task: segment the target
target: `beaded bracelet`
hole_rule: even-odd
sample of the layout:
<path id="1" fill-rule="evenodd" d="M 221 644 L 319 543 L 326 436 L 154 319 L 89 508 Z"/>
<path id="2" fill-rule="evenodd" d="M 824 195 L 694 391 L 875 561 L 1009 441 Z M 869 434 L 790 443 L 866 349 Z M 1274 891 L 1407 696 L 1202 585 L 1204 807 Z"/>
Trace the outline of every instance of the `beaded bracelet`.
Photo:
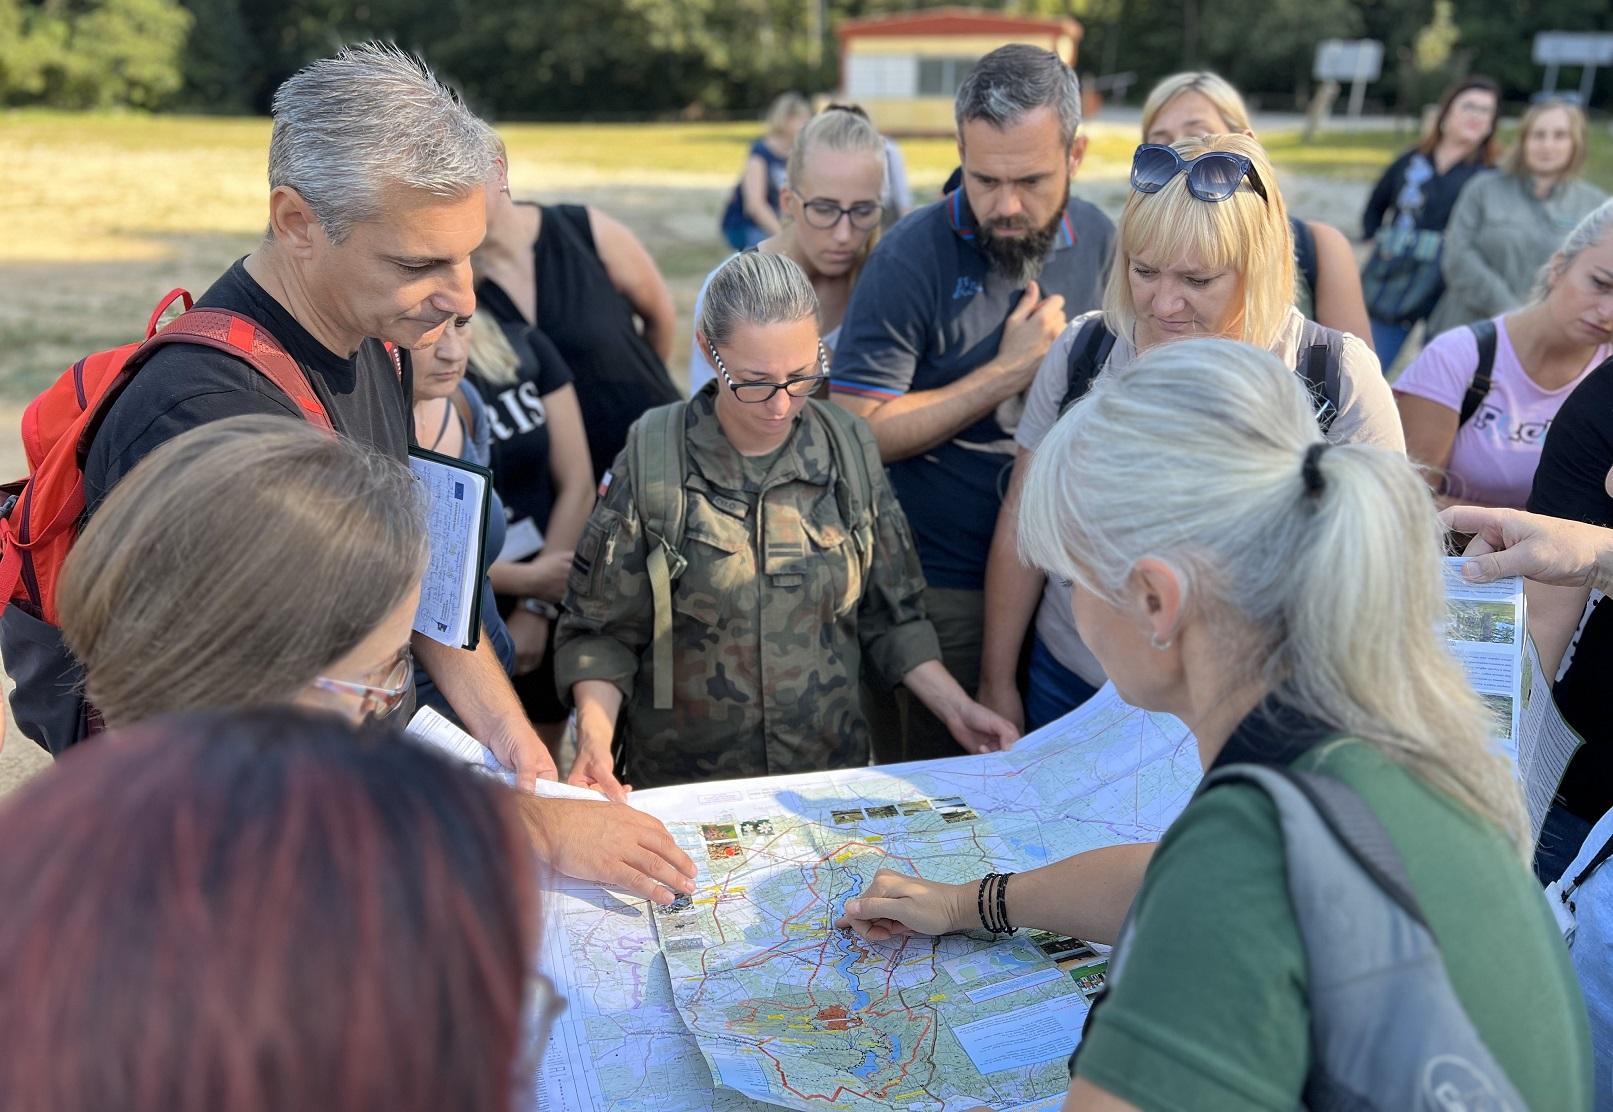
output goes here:
<path id="1" fill-rule="evenodd" d="M 1015 931 L 1008 919 L 1006 908 L 1006 882 L 1013 874 L 988 873 L 981 881 L 977 893 L 977 911 L 983 928 L 995 935 L 1011 935 Z"/>

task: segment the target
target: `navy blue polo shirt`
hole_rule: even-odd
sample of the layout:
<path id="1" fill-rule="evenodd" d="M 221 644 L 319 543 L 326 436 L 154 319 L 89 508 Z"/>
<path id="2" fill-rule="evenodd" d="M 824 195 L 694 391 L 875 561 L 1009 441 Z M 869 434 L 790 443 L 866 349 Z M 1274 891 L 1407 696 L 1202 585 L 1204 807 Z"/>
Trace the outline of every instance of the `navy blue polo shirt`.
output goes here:
<path id="1" fill-rule="evenodd" d="M 862 271 L 846 313 L 833 355 L 833 392 L 885 401 L 911 392 L 944 388 L 995 357 L 1007 317 L 1024 289 L 993 270 L 977 239 L 977 223 L 961 187 L 936 203 L 914 212 L 883 237 Z M 961 431 L 953 440 L 889 467 L 893 489 L 909 521 L 928 584 L 943 588 L 981 589 L 991 538 L 1014 458 L 1013 436 L 1024 401 L 1016 396 Z M 1070 318 L 1099 306 L 1115 235 L 1113 223 L 1092 204 L 1071 197 L 1059 234 L 1037 281 L 1043 294 L 1062 294 Z"/>

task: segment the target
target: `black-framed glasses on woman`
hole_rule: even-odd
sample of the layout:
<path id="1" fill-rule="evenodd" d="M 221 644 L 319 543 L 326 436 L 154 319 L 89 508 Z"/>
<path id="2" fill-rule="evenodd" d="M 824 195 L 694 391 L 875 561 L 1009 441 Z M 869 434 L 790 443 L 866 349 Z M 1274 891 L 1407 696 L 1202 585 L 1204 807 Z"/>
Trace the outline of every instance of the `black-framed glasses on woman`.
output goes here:
<path id="1" fill-rule="evenodd" d="M 411 652 L 404 651 L 391 669 L 382 685 L 373 685 L 321 676 L 316 677 L 310 684 L 314 688 L 335 694 L 359 696 L 361 700 L 361 716 L 367 718 L 381 718 L 388 714 L 402 702 L 410 687 L 413 673 L 413 661 Z"/>
<path id="2" fill-rule="evenodd" d="M 739 401 L 749 404 L 767 403 L 778 391 L 783 390 L 790 396 L 799 398 L 812 396 L 829 378 L 829 368 L 826 353 L 820 340 L 817 346 L 820 374 L 792 377 L 781 383 L 767 382 L 737 382 L 732 378 L 714 344 L 708 342 L 708 347 L 715 365 L 728 387 Z"/>
<path id="3" fill-rule="evenodd" d="M 833 201 L 821 197 L 803 202 L 803 216 L 809 225 L 820 230 L 829 230 L 835 227 L 843 217 L 848 218 L 853 228 L 862 231 L 868 231 L 879 225 L 883 217 L 883 206 L 877 201 L 859 202 L 849 207 L 844 207 Z"/>

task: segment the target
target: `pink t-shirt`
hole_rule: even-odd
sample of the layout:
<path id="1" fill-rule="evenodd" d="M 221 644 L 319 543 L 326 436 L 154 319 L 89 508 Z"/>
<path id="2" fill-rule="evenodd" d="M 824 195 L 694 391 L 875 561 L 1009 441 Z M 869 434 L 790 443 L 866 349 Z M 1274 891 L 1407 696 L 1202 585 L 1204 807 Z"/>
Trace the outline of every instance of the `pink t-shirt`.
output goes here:
<path id="1" fill-rule="evenodd" d="M 1454 497 L 1490 505 L 1523 508 L 1527 501 L 1547 431 L 1562 403 L 1588 372 L 1608 358 L 1613 346 L 1602 345 L 1576 379 L 1553 391 L 1542 388 L 1523 370 L 1501 317 L 1496 317 L 1497 343 L 1490 390 L 1470 421 L 1458 428 L 1448 466 L 1448 493 Z M 1461 326 L 1441 334 L 1429 343 L 1393 384 L 1394 392 L 1427 399 L 1458 412 L 1478 363 L 1477 341 L 1470 329 Z"/>

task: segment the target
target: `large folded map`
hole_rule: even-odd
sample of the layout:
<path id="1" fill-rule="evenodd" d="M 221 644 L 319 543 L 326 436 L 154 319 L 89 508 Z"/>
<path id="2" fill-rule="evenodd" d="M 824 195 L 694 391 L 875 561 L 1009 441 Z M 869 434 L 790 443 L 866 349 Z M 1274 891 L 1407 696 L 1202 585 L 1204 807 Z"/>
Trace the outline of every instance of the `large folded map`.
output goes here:
<path id="1" fill-rule="evenodd" d="M 975 881 L 987 871 L 1020 871 L 1097 846 L 1158 838 L 1185 805 L 1201 774 L 1196 744 L 1181 721 L 1129 707 L 1108 686 L 1087 705 L 1004 752 L 838 772 L 715 783 L 634 793 L 634 806 L 661 817 L 700 868 L 697 893 L 669 909 L 568 882 L 546 894 L 543 966 L 570 1002 L 545 1052 L 538 1106 L 546 1110 L 875 1109 L 1057 1108 L 1068 1085 L 1065 1063 L 1078 1038 L 1087 998 L 1031 940 L 979 934 L 872 944 L 833 929 L 833 921 L 881 866 L 947 881 Z"/>

